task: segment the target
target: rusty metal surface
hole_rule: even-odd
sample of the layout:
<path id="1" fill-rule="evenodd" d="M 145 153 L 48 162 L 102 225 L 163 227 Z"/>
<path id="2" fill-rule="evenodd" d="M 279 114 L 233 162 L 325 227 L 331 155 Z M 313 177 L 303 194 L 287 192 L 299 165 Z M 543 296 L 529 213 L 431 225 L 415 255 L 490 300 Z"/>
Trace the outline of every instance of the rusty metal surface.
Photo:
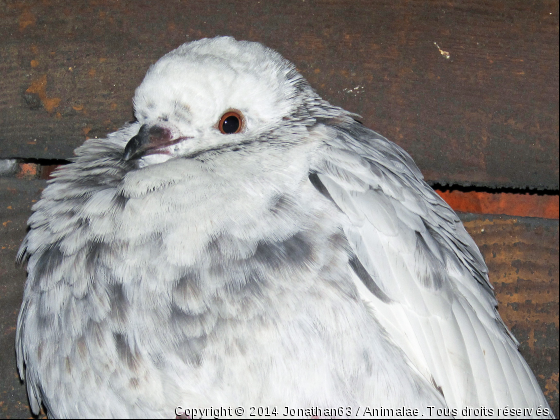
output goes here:
<path id="1" fill-rule="evenodd" d="M 239 39 L 262 41 L 294 62 L 322 96 L 334 103 L 363 116 L 365 124 L 408 149 L 430 181 L 451 184 L 558 189 L 558 2 L 554 0 L 533 1 L 519 0 L 418 1 L 324 0 L 257 2 L 226 0 L 208 1 L 88 0 L 8 0 L 0 3 L 0 91 L 0 157 L 67 158 L 86 137 L 103 136 L 132 118 L 131 98 L 149 65 L 166 52 L 184 42 L 207 36 L 232 35 Z"/>
<path id="2" fill-rule="evenodd" d="M 521 351 L 534 371 L 554 410 L 555 416 L 559 415 L 558 375 L 559 327 L 558 323 L 559 235 L 559 220 L 532 219 L 462 214 L 462 218 L 468 230 L 480 247 L 488 264 L 500 305 L 499 310 L 506 323 L 513 331 L 521 344 Z M 32 203 L 39 198 L 40 192 L 46 181 L 0 178 L 0 418 L 26 418 L 30 416 L 25 391 L 17 376 L 14 347 L 16 317 L 19 309 L 25 278 L 25 271 L 14 264 L 16 252 L 25 233 L 25 227 Z"/>

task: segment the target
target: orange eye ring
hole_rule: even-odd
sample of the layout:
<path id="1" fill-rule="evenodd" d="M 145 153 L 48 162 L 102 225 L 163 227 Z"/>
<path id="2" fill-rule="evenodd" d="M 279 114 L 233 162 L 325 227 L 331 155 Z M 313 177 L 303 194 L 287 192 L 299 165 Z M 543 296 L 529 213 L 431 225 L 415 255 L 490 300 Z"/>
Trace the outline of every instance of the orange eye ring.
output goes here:
<path id="1" fill-rule="evenodd" d="M 240 111 L 236 111 L 232 110 L 225 113 L 220 119 L 218 124 L 218 128 L 222 134 L 234 134 L 238 133 L 242 131 L 244 127 L 244 119 L 243 115 Z"/>

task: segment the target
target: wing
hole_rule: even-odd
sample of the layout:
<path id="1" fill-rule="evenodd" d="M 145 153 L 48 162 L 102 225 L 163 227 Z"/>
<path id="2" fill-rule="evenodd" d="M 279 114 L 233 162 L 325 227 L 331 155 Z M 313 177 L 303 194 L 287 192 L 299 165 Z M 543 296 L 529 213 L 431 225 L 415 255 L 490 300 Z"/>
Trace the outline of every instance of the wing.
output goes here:
<path id="1" fill-rule="evenodd" d="M 349 262 L 355 274 L 354 279 L 362 297 L 370 306 L 394 342 L 403 349 L 410 359 L 430 382 L 442 392 L 450 408 L 478 407 L 499 408 L 532 408 L 535 417 L 537 407 L 549 407 L 533 374 L 518 350 L 518 344 L 501 319 L 496 308 L 497 302 L 488 279 L 487 268 L 477 247 L 454 212 L 423 180 L 421 173 L 408 154 L 399 147 L 356 122 L 344 118 L 322 120 L 328 134 L 310 180 L 320 192 L 334 202 L 347 217 L 348 222 L 344 229 L 354 253 Z"/>

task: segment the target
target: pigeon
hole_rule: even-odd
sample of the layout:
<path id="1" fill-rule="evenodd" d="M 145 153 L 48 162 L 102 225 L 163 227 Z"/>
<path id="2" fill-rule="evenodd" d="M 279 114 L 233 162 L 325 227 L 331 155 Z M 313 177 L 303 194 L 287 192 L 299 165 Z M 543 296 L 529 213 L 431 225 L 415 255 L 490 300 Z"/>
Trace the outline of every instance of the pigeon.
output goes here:
<path id="1" fill-rule="evenodd" d="M 428 186 L 411 157 L 401 148 L 362 124 L 357 116 L 322 99 L 289 61 L 262 44 L 220 37 L 186 43 L 161 58 L 148 71 L 133 99 L 135 120 L 103 139 L 91 139 L 75 150 L 73 161 L 56 171 L 33 210 L 17 260 L 27 263 L 28 275 L 17 326 L 16 350 L 20 376 L 25 381 L 32 411 L 37 414 L 43 406 L 51 418 L 105 418 L 296 417 L 321 418 L 386 417 L 552 417 L 552 412 L 532 372 L 518 350 L 518 342 L 501 320 L 483 256 L 451 208 Z"/>

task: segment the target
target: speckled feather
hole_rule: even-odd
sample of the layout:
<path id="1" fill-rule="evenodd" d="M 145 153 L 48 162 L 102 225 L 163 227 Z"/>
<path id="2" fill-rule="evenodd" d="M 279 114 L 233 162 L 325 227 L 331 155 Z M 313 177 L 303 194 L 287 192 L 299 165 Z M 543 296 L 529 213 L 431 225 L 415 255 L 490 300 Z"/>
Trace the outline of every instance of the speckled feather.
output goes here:
<path id="1" fill-rule="evenodd" d="M 28 277 L 17 330 L 18 363 L 35 414 L 43 403 L 51 417 L 175 417 L 174 407 L 244 406 L 337 407 L 412 407 L 427 415 L 429 407 L 548 407 L 533 375 L 518 351 L 516 342 L 499 317 L 483 258 L 451 209 L 426 185 L 413 161 L 402 149 L 355 121 L 353 115 L 322 100 L 288 61 L 264 46 L 223 37 L 185 44 L 162 58 L 149 71 L 134 98 L 136 121 L 101 140 L 89 140 L 77 150 L 74 162 L 57 171 L 34 209 L 18 259 L 27 261 Z M 125 158 L 125 147 L 142 129 L 157 126 L 179 141 L 133 159 Z M 238 134 L 223 135 L 216 126 L 221 116 L 232 109 L 244 115 L 244 129 Z"/>

